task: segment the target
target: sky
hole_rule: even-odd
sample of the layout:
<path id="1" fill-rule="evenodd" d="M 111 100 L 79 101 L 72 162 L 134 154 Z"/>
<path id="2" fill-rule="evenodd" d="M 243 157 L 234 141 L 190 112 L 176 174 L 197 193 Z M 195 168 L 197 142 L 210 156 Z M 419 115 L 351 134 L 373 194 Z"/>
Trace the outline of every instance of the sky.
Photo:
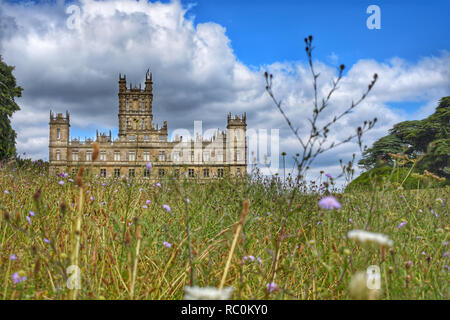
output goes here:
<path id="1" fill-rule="evenodd" d="M 96 1 L 0 1 L 0 52 L 5 62 L 16 67 L 14 73 L 20 86 L 24 87 L 23 96 L 17 100 L 22 109 L 14 114 L 12 122 L 17 134 L 18 151 L 34 159 L 48 159 L 48 119 L 50 109 L 57 112 L 71 111 L 71 137 L 94 137 L 96 130 L 117 133 L 117 109 L 118 73 L 125 73 L 133 83 L 143 83 L 147 67 L 153 72 L 154 88 L 153 114 L 156 123 L 168 120 L 169 134 L 179 127 L 193 131 L 193 120 L 203 120 L 203 128 L 226 128 L 226 113 L 247 113 L 248 129 L 280 129 L 280 151 L 287 152 L 287 167 L 292 166 L 291 157 L 302 149 L 265 91 L 264 70 L 274 75 L 273 87 L 276 97 L 283 101 L 283 107 L 303 138 L 308 135 L 308 119 L 311 115 L 314 95 L 311 76 L 304 49 L 304 37 L 313 34 L 315 70 L 321 74 L 318 79 L 319 97 L 327 94 L 340 64 L 345 64 L 344 76 L 328 107 L 319 119 L 319 125 L 327 122 L 361 96 L 376 72 L 379 77 L 373 91 L 355 110 L 331 129 L 329 143 L 342 141 L 365 120 L 378 119 L 377 125 L 364 137 L 364 144 L 369 146 L 400 121 L 424 118 L 432 113 L 441 97 L 450 95 L 450 19 L 446 16 L 450 10 L 450 1 L 387 0 L 307 1 L 240 1 L 230 0 L 164 1 L 160 2 L 124 0 Z M 312 172 L 324 171 L 335 175 L 340 171 L 339 159 L 347 162 L 355 152 L 357 160 L 362 154 L 354 141 L 332 150 L 317 159 Z M 380 29 L 369 29 L 366 22 L 374 12 L 366 13 L 369 5 L 377 5 L 380 10 Z M 75 5 L 78 11 L 65 13 L 70 5 Z M 79 25 L 73 24 L 77 12 Z"/>

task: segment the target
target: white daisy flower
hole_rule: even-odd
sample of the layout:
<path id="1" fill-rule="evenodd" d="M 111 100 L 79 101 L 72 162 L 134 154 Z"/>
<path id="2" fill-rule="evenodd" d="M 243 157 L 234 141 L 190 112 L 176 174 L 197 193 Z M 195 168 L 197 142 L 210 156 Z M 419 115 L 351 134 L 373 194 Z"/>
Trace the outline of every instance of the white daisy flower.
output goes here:
<path id="1" fill-rule="evenodd" d="M 191 287 L 187 286 L 185 288 L 185 294 L 184 299 L 187 300 L 229 300 L 234 289 L 233 287 L 228 287 L 223 289 L 219 289 L 214 287 L 201 287 L 195 286 Z"/>
<path id="2" fill-rule="evenodd" d="M 387 236 L 383 234 L 379 233 L 375 233 L 362 230 L 352 230 L 348 232 L 348 238 L 359 242 L 364 245 L 370 245 L 387 246 L 391 247 L 393 245 L 393 241 Z"/>

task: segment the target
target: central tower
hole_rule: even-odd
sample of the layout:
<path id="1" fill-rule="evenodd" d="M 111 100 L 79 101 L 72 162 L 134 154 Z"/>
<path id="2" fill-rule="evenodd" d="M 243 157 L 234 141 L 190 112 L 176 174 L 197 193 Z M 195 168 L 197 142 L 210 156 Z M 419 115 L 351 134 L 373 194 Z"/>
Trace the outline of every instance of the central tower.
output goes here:
<path id="1" fill-rule="evenodd" d="M 125 137 L 128 135 L 133 135 L 149 133 L 153 126 L 152 103 L 153 97 L 152 88 L 153 84 L 152 79 L 152 74 L 147 70 L 145 78 L 145 88 L 141 90 L 141 85 L 133 87 L 131 83 L 129 88 L 127 88 L 126 75 L 123 76 L 119 73 L 119 91 L 118 95 L 119 101 L 119 111 L 118 115 L 119 119 L 119 137 Z"/>

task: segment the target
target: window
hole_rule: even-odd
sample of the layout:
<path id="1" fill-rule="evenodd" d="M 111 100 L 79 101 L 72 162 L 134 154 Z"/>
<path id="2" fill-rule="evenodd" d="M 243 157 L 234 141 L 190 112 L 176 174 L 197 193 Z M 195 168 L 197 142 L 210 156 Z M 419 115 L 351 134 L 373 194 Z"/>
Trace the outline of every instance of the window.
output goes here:
<path id="1" fill-rule="evenodd" d="M 189 170 L 188 168 L 188 177 L 192 177 L 191 178 L 195 177 L 195 173 L 194 169 L 190 168 Z"/>
<path id="2" fill-rule="evenodd" d="M 116 177 L 120 177 L 120 169 L 116 168 L 115 170 L 114 168 L 114 176 Z"/>
<path id="3" fill-rule="evenodd" d="M 61 132 L 60 128 L 57 128 L 57 140 L 60 140 L 61 138 Z"/>
<path id="4" fill-rule="evenodd" d="M 218 150 L 216 153 L 216 159 L 217 161 L 222 162 L 223 160 L 223 152 L 222 150 Z"/>
<path id="5" fill-rule="evenodd" d="M 130 135 L 129 137 L 129 141 L 135 141 L 135 136 L 134 135 Z"/>
<path id="6" fill-rule="evenodd" d="M 241 168 L 237 168 L 236 170 L 236 174 L 239 175 L 241 174 Z"/>
<path id="7" fill-rule="evenodd" d="M 165 169 L 159 169 L 158 172 L 159 177 L 164 177 L 165 175 Z"/>
<path id="8" fill-rule="evenodd" d="M 92 159 L 92 151 L 86 151 L 86 161 L 91 161 Z"/>
<path id="9" fill-rule="evenodd" d="M 194 162 L 194 151 L 190 151 L 190 158 L 191 162 Z"/>
<path id="10" fill-rule="evenodd" d="M 203 169 L 203 177 L 205 178 L 209 177 L 209 169 Z"/>
<path id="11" fill-rule="evenodd" d="M 146 101 L 142 100 L 142 111 L 145 111 L 145 102 Z"/>
<path id="12" fill-rule="evenodd" d="M 114 154 L 114 161 L 120 161 L 120 151 L 115 151 Z"/>
<path id="13" fill-rule="evenodd" d="M 180 161 L 180 151 L 174 151 L 173 154 L 173 161 L 177 161 L 176 162 Z"/>
<path id="14" fill-rule="evenodd" d="M 208 151 L 204 151 L 203 154 L 203 161 L 205 162 L 209 162 L 210 154 L 210 152 Z"/>
<path id="15" fill-rule="evenodd" d="M 56 160 L 59 161 L 60 159 L 60 150 L 56 150 Z"/>
<path id="16" fill-rule="evenodd" d="M 106 151 L 101 151 L 100 154 L 100 161 L 106 161 Z"/>
<path id="17" fill-rule="evenodd" d="M 129 128 L 130 124 L 129 125 L 129 120 L 127 117 L 126 122 L 126 127 Z"/>
<path id="18" fill-rule="evenodd" d="M 175 177 L 179 177 L 180 173 L 180 169 L 174 169 L 174 175 Z"/>
<path id="19" fill-rule="evenodd" d="M 72 175 L 76 175 L 77 173 L 77 169 L 76 168 L 72 168 Z"/>
<path id="20" fill-rule="evenodd" d="M 129 151 L 129 161 L 135 161 L 135 151 Z"/>
<path id="21" fill-rule="evenodd" d="M 78 161 L 78 151 L 72 151 L 72 160 L 74 161 Z"/>
<path id="22" fill-rule="evenodd" d="M 241 160 L 241 151 L 240 150 L 236 150 L 236 160 L 239 161 Z"/>
<path id="23" fill-rule="evenodd" d="M 129 108 L 129 102 L 127 98 L 126 100 L 126 109 L 128 112 Z M 127 120 L 127 126 L 128 124 L 128 118 Z"/>
<path id="24" fill-rule="evenodd" d="M 135 170 L 136 169 L 133 168 L 129 169 L 129 177 L 135 177 Z"/>
<path id="25" fill-rule="evenodd" d="M 143 157 L 144 161 L 150 161 L 150 152 L 148 151 L 144 151 L 143 153 Z"/>
<path id="26" fill-rule="evenodd" d="M 159 161 L 165 161 L 165 151 L 159 151 Z"/>
<path id="27" fill-rule="evenodd" d="M 165 136 L 164 135 L 160 135 L 159 137 L 159 141 L 165 141 Z"/>
<path id="28" fill-rule="evenodd" d="M 148 169 L 144 169 L 144 177 L 150 177 L 150 170 Z"/>
<path id="29" fill-rule="evenodd" d="M 146 142 L 150 141 L 150 139 L 149 135 L 144 135 L 144 141 L 148 141 Z"/>
<path id="30" fill-rule="evenodd" d="M 100 171 L 100 176 L 102 177 L 106 177 L 106 169 L 105 168 L 101 168 Z"/>
<path id="31" fill-rule="evenodd" d="M 219 177 L 223 177 L 224 175 L 224 169 L 222 168 L 218 168 L 217 171 L 217 176 Z"/>
<path id="32" fill-rule="evenodd" d="M 145 130 L 145 119 L 142 119 L 142 124 L 141 122 L 142 126 L 141 129 L 144 130 Z"/>
<path id="33" fill-rule="evenodd" d="M 236 141 L 240 141 L 241 135 L 241 131 L 240 130 L 236 130 L 235 133 Z"/>

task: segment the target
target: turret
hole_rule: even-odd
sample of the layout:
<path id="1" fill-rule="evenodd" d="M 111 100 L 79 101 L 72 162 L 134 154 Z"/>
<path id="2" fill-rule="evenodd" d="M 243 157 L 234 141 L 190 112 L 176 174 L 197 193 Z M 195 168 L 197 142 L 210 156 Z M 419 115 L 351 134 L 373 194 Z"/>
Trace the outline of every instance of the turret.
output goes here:
<path id="1" fill-rule="evenodd" d="M 55 114 L 50 110 L 50 120 L 49 125 L 50 129 L 49 158 L 50 161 L 55 161 L 56 164 L 59 161 L 67 161 L 67 148 L 69 144 L 70 132 L 70 116 L 67 110 L 66 113 L 65 118 L 62 113 Z"/>

